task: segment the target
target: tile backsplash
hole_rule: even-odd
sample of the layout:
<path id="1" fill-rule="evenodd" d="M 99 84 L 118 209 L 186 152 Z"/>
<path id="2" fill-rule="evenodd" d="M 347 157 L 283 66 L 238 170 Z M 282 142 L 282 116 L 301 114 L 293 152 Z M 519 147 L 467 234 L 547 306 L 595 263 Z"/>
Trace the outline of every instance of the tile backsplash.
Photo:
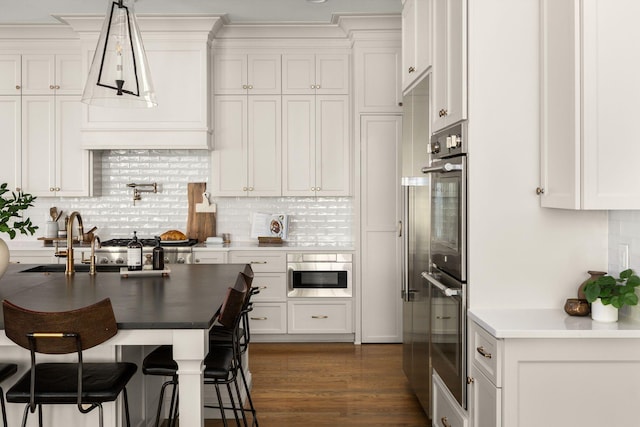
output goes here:
<path id="1" fill-rule="evenodd" d="M 97 233 L 103 239 L 131 236 L 135 229 L 140 237 L 150 237 L 171 229 L 186 231 L 188 211 L 187 184 L 191 182 L 208 182 L 210 174 L 210 153 L 205 150 L 113 150 L 101 152 L 101 196 L 85 198 L 37 198 L 35 206 L 28 211 L 29 218 L 41 228 L 36 232 L 36 237 L 41 236 L 51 205 L 64 210 L 63 216 L 73 211 L 80 211 L 86 229 L 94 226 L 98 227 Z M 354 239 L 353 233 L 354 217 L 353 199 L 349 197 L 295 197 L 261 198 L 238 197 L 234 198 L 211 198 L 217 205 L 217 234 L 230 233 L 233 241 L 255 240 L 250 237 L 252 212 L 277 213 L 289 214 L 289 235 L 287 241 L 302 245 L 337 245 L 352 244 Z M 126 187 L 128 183 L 147 184 L 158 183 L 158 193 L 141 193 L 141 200 L 133 202 L 133 188 Z M 20 235 L 15 239 L 34 239 Z"/>
<path id="2" fill-rule="evenodd" d="M 633 269 L 636 273 L 640 273 L 640 211 L 610 211 L 609 216 L 608 269 L 609 274 L 617 276 L 626 266 L 622 265 L 621 261 L 626 247 L 628 252 L 628 268 Z M 623 313 L 640 320 L 640 306 L 624 307 Z M 635 292 L 640 295 L 640 289 Z"/>

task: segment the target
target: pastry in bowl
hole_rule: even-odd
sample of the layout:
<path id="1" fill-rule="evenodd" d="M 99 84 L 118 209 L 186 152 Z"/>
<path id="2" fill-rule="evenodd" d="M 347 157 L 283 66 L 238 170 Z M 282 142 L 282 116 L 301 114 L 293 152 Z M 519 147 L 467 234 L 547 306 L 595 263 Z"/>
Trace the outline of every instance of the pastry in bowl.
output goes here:
<path id="1" fill-rule="evenodd" d="M 185 234 L 178 230 L 170 230 L 160 235 L 161 242 L 162 241 L 176 241 L 187 240 L 187 236 Z"/>

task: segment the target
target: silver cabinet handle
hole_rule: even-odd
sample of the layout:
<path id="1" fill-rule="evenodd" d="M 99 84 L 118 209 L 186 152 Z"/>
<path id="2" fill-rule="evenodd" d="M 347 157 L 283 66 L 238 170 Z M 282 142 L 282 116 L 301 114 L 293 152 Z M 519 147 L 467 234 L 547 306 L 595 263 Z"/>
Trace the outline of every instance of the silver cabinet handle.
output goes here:
<path id="1" fill-rule="evenodd" d="M 267 264 L 267 261 L 251 261 L 248 263 L 253 264 Z"/>
<path id="2" fill-rule="evenodd" d="M 492 354 L 487 352 L 486 351 L 483 346 L 480 346 L 475 350 L 484 357 L 490 359 L 492 358 Z"/>
<path id="3" fill-rule="evenodd" d="M 398 237 L 402 237 L 403 233 L 403 225 L 402 221 L 399 221 L 398 224 L 398 228 L 399 232 L 398 233 Z"/>
<path id="4" fill-rule="evenodd" d="M 441 283 L 431 276 L 426 272 L 422 272 L 420 276 L 435 286 L 441 291 L 448 297 L 461 295 L 459 290 L 450 288 Z"/>
<path id="5" fill-rule="evenodd" d="M 316 319 L 326 319 L 329 317 L 325 315 L 312 315 L 311 318 Z"/>
<path id="6" fill-rule="evenodd" d="M 251 320 L 255 320 L 259 321 L 263 320 L 267 320 L 267 317 L 250 317 Z"/>
<path id="7" fill-rule="evenodd" d="M 261 286 L 257 288 L 260 290 L 266 290 L 267 288 L 267 286 Z"/>
<path id="8" fill-rule="evenodd" d="M 441 422 L 443 426 L 444 427 L 451 427 L 451 425 L 448 421 L 447 417 L 445 416 L 441 418 Z"/>

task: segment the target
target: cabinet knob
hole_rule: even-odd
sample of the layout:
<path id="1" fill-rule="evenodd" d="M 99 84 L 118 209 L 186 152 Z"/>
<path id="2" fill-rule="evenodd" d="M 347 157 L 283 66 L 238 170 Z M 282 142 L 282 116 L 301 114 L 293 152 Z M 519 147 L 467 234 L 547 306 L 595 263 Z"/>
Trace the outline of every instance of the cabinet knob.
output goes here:
<path id="1" fill-rule="evenodd" d="M 50 187 L 49 191 L 52 192 L 56 191 L 55 190 L 54 187 Z"/>
<path id="2" fill-rule="evenodd" d="M 244 89 L 247 89 L 249 87 L 246 85 L 242 85 L 243 90 Z"/>
<path id="3" fill-rule="evenodd" d="M 441 418 L 441 422 L 443 427 L 451 427 L 451 425 L 448 421 L 447 417 L 445 416 Z"/>
<path id="4" fill-rule="evenodd" d="M 56 85 L 55 88 L 55 89 L 59 90 L 60 89 L 60 85 Z"/>
<path id="5" fill-rule="evenodd" d="M 321 87 L 321 85 L 316 85 L 316 89 L 320 89 Z"/>
<path id="6" fill-rule="evenodd" d="M 411 66 L 408 69 L 408 73 L 412 73 L 415 72 L 415 67 Z"/>
<path id="7" fill-rule="evenodd" d="M 54 85 L 50 85 L 49 87 L 51 90 L 55 89 L 55 86 Z"/>
<path id="8" fill-rule="evenodd" d="M 311 87 L 313 89 L 317 88 L 316 87 L 316 85 L 312 84 Z"/>
<path id="9" fill-rule="evenodd" d="M 21 192 L 21 190 L 22 192 L 21 187 L 16 187 L 15 191 L 17 192 Z"/>
<path id="10" fill-rule="evenodd" d="M 249 89 L 253 89 L 253 85 L 249 85 L 248 88 Z"/>
<path id="11" fill-rule="evenodd" d="M 473 384 L 475 381 L 476 380 L 472 377 L 467 377 L 466 382 L 468 384 Z"/>
<path id="12" fill-rule="evenodd" d="M 242 191 L 246 191 L 249 189 L 247 187 L 243 187 L 242 190 Z"/>
<path id="13" fill-rule="evenodd" d="M 254 187 L 250 187 L 249 186 L 248 191 L 254 191 Z"/>
<path id="14" fill-rule="evenodd" d="M 538 187 L 536 189 L 536 193 L 537 195 L 541 195 L 544 194 L 545 191 L 544 188 Z"/>
<path id="15" fill-rule="evenodd" d="M 17 85 L 15 86 L 17 90 L 21 89 L 21 86 L 19 85 Z"/>
<path id="16" fill-rule="evenodd" d="M 444 117 L 448 115 L 448 111 L 446 109 L 442 109 L 440 110 L 439 111 L 439 117 Z"/>
<path id="17" fill-rule="evenodd" d="M 56 187 L 56 191 L 61 191 L 61 188 L 60 187 Z"/>

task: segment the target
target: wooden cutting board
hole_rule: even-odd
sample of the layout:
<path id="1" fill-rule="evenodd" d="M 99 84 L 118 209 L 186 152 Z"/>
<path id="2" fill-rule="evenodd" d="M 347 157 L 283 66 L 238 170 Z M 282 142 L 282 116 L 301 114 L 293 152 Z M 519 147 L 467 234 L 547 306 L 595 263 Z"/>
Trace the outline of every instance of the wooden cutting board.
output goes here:
<path id="1" fill-rule="evenodd" d="M 187 237 L 191 239 L 196 239 L 200 242 L 204 242 L 207 237 L 216 236 L 216 213 L 200 213 L 196 212 L 196 204 L 204 202 L 202 195 L 206 190 L 206 183 L 188 183 L 188 210 L 187 233 Z"/>

